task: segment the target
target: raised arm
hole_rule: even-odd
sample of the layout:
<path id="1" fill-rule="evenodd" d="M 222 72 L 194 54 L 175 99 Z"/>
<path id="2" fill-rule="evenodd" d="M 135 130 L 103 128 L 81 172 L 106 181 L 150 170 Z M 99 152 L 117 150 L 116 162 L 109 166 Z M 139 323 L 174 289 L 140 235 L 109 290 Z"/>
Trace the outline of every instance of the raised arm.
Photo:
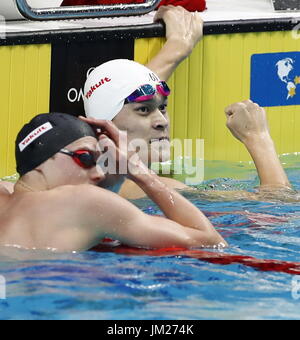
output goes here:
<path id="1" fill-rule="evenodd" d="M 195 12 L 193 13 L 189 12 L 180 6 L 161 6 L 157 12 L 154 21 L 163 20 L 166 25 L 166 43 L 159 52 L 146 66 L 157 73 L 162 80 L 168 80 L 179 64 L 191 54 L 194 48 L 203 36 L 203 22 L 199 13 Z"/>
<path id="2" fill-rule="evenodd" d="M 233 136 L 243 143 L 249 152 L 256 166 L 260 181 L 260 189 L 290 188 L 291 187 L 290 183 L 277 155 L 274 143 L 270 134 L 265 110 L 257 104 L 254 103 L 250 100 L 247 101 L 236 103 L 226 108 L 225 113 L 227 117 L 227 126 Z"/>

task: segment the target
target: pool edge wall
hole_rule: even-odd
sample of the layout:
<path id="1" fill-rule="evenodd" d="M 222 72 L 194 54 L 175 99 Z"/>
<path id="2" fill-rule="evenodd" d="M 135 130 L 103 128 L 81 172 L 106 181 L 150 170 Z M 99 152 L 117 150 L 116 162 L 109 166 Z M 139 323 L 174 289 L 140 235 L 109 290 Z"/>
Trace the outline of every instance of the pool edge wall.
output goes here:
<path id="1" fill-rule="evenodd" d="M 50 93 L 51 45 L 44 44 L 42 45 L 27 45 L 5 46 L 0 46 L 0 64 L 1 80 L 0 84 L 1 102 L 1 107 L 0 124 L 1 128 L 0 143 L 0 178 L 11 175 L 16 173 L 15 166 L 15 142 L 16 136 L 21 127 L 33 117 L 37 113 L 45 113 L 49 111 Z"/>
<path id="2" fill-rule="evenodd" d="M 37 113 L 52 111 L 58 111 L 78 114 L 82 114 L 82 106 L 79 102 L 87 70 L 105 61 L 119 57 L 133 59 L 145 64 L 157 53 L 164 42 L 162 28 L 150 32 L 148 28 L 138 27 L 138 34 L 116 29 L 104 36 L 103 32 L 87 31 L 82 32 L 71 31 L 67 33 L 38 35 L 31 41 L 32 37 L 16 37 L 0 47 L 1 89 L 1 99 L 2 107 L 1 122 L 2 132 L 0 138 L 0 178 L 15 173 L 14 148 L 15 137 L 21 126 Z M 205 160 L 247 161 L 251 159 L 243 146 L 232 137 L 225 127 L 224 107 L 234 102 L 244 100 L 250 97 L 251 58 L 252 54 L 291 52 L 300 51 L 300 40 L 293 39 L 291 30 L 258 32 L 252 31 L 243 33 L 221 32 L 209 32 L 206 28 L 207 33 L 202 41 L 198 45 L 188 60 L 183 62 L 169 81 L 172 89 L 172 94 L 169 101 L 169 109 L 172 125 L 172 137 L 182 139 L 205 139 Z M 271 130 L 279 154 L 296 152 L 300 150 L 300 110 L 298 106 L 268 107 L 267 111 Z M 82 69 L 81 76 L 77 73 Z"/>

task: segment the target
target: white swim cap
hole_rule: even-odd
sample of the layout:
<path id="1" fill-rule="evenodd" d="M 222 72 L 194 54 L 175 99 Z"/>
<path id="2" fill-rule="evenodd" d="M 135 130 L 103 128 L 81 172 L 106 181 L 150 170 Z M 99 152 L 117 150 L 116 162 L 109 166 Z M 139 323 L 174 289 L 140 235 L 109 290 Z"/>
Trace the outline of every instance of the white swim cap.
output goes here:
<path id="1" fill-rule="evenodd" d="M 84 89 L 84 104 L 86 116 L 98 119 L 113 120 L 121 110 L 123 108 L 125 99 L 141 86 L 147 84 L 156 86 L 160 79 L 155 73 L 146 67 L 136 62 L 124 59 L 118 59 L 107 62 L 101 65 L 91 72 L 87 79 Z"/>

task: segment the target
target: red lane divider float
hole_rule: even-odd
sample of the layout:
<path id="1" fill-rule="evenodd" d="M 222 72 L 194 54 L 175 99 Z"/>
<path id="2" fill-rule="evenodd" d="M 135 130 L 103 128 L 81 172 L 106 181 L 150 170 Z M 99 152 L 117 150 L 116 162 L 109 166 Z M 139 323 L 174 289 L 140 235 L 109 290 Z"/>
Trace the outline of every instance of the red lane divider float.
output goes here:
<path id="1" fill-rule="evenodd" d="M 102 246 L 100 246 L 93 249 L 93 251 L 104 252 L 113 252 L 117 254 L 141 256 L 184 256 L 197 259 L 201 261 L 217 264 L 225 265 L 236 264 L 241 264 L 261 271 L 280 272 L 295 275 L 300 275 L 300 263 L 298 262 L 281 261 L 277 260 L 261 259 L 248 256 L 244 256 L 221 253 L 217 253 L 208 251 L 194 250 L 189 250 L 182 248 L 166 248 L 154 250 L 148 250 L 123 246 L 113 248 Z"/>

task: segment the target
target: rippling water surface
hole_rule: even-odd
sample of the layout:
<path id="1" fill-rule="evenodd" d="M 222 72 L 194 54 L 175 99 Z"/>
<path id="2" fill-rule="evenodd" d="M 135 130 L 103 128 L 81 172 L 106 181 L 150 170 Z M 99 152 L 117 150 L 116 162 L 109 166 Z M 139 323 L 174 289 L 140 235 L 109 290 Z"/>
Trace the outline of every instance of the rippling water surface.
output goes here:
<path id="1" fill-rule="evenodd" d="M 0 300 L 0 319 L 249 319 L 300 319 L 300 302 L 297 285 L 299 272 L 269 271 L 270 267 L 266 266 L 263 271 L 250 265 L 258 259 L 276 260 L 285 263 L 299 262 L 300 236 L 300 204 L 294 203 L 251 201 L 235 199 L 224 202 L 219 199 L 205 199 L 202 194 L 204 189 L 236 190 L 245 189 L 250 190 L 258 183 L 250 166 L 238 170 L 239 181 L 226 178 L 210 179 L 200 186 L 199 190 L 186 196 L 203 210 L 226 239 L 230 245 L 228 249 L 221 251 L 212 251 L 218 255 L 231 254 L 239 257 L 250 256 L 252 260 L 244 263 L 231 262 L 224 264 L 207 262 L 197 256 L 178 253 L 162 256 L 144 255 L 140 256 L 109 253 L 88 252 L 79 254 L 53 254 L 15 249 L 0 248 L 0 274 L 6 279 L 6 300 Z M 295 188 L 300 191 L 300 170 L 296 159 L 290 156 L 287 160 L 289 177 Z M 155 205 L 148 200 L 140 200 L 137 204 L 147 213 L 160 213 Z M 228 163 L 223 163 L 223 168 L 229 167 Z M 221 167 L 218 162 L 215 172 Z"/>

